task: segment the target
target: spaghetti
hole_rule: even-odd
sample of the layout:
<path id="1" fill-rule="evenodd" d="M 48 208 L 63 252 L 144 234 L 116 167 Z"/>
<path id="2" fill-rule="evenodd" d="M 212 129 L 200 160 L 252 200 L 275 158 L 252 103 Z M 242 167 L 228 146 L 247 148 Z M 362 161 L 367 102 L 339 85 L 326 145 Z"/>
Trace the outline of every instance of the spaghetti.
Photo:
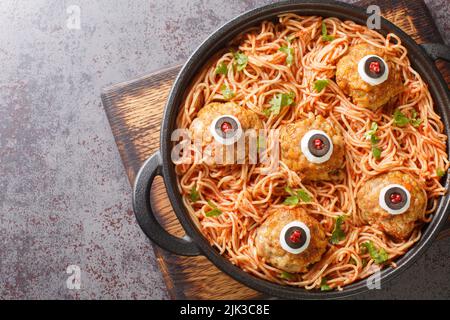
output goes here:
<path id="1" fill-rule="evenodd" d="M 394 33 L 385 37 L 375 31 L 349 21 L 343 22 L 336 18 L 306 17 L 290 14 L 282 14 L 277 23 L 266 21 L 238 36 L 229 46 L 248 56 L 248 64 L 242 71 L 230 67 L 224 75 L 215 71 L 221 64 L 232 65 L 236 63 L 234 52 L 221 52 L 203 67 L 187 94 L 177 121 L 178 128 L 188 128 L 201 108 L 209 103 L 226 101 L 221 91 L 224 84 L 235 93 L 231 101 L 251 110 L 264 120 L 264 130 L 278 129 L 282 125 L 306 118 L 309 112 L 327 117 L 342 131 L 345 142 L 345 178 L 338 183 L 325 181 L 307 182 L 280 161 L 277 169 L 266 174 L 264 170 L 272 164 L 248 164 L 224 166 L 209 166 L 195 158 L 196 149 L 191 147 L 192 164 L 175 164 L 184 205 L 202 233 L 219 252 L 245 271 L 272 282 L 311 289 L 320 287 L 325 278 L 329 287 L 341 290 L 344 286 L 373 274 L 379 268 L 369 254 L 362 249 L 364 243 L 370 241 L 378 248 L 383 248 L 389 256 L 390 264 L 395 267 L 394 259 L 404 254 L 422 236 L 419 225 L 405 241 L 393 240 L 375 226 L 365 225 L 355 201 L 357 192 L 368 179 L 381 173 L 397 170 L 409 173 L 423 183 L 430 204 L 421 221 L 429 222 L 437 205 L 437 198 L 445 193 L 436 170 L 448 170 L 449 163 L 445 147 L 446 138 L 440 118 L 434 111 L 430 92 L 418 73 L 411 67 L 405 47 Z M 298 204 L 319 221 L 327 236 L 331 237 L 337 216 L 345 216 L 344 230 L 346 238 L 337 244 L 329 244 L 323 257 L 305 273 L 286 278 L 281 277 L 282 271 L 268 264 L 256 254 L 255 241 L 256 230 L 266 219 L 270 208 L 284 208 L 285 185 L 305 189 L 312 195 L 312 202 Z M 354 105 L 333 80 L 337 63 L 350 47 L 362 43 L 367 43 L 384 51 L 399 70 L 403 83 L 403 90 L 397 97 L 382 108 L 374 111 Z M 264 110 L 270 107 L 269 101 L 276 93 L 293 92 L 296 99 L 291 106 L 282 108 L 278 114 L 265 114 Z M 394 125 L 393 113 L 394 107 L 407 115 L 416 110 L 422 122 L 419 127 L 410 126 L 400 127 Z M 372 156 L 372 146 L 365 136 L 374 121 L 378 124 L 378 147 L 382 150 L 379 160 Z M 327 89 L 317 92 L 312 85 L 318 79 L 328 79 Z M 279 50 L 281 46 L 292 48 L 293 60 L 291 65 L 286 64 L 286 54 Z M 212 203 L 223 212 L 220 216 L 210 217 L 205 216 Z M 323 41 L 320 33 L 323 22 L 334 41 Z M 199 199 L 194 202 L 189 195 L 194 187 L 199 192 Z M 268 140 L 268 148 L 274 148 L 274 141 Z"/>

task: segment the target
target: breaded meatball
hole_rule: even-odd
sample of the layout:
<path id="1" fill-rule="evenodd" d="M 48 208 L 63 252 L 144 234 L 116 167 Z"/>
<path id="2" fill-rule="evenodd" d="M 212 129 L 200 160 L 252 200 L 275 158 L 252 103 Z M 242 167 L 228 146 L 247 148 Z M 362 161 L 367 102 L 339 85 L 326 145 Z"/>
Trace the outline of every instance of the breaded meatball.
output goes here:
<path id="1" fill-rule="evenodd" d="M 191 134 L 193 139 L 200 139 L 203 147 L 208 145 L 212 147 L 216 142 L 220 142 L 216 144 L 222 148 L 223 155 L 223 159 L 225 159 L 225 153 L 228 144 L 234 145 L 236 141 L 228 139 L 231 143 L 224 143 L 225 139 L 225 135 L 221 138 L 220 134 L 213 135 L 211 128 L 217 126 L 217 132 L 221 133 L 221 131 L 226 132 L 227 129 L 238 127 L 242 132 L 242 136 L 244 136 L 246 130 L 252 129 L 257 130 L 264 128 L 263 122 L 259 118 L 257 114 L 246 108 L 231 102 L 225 103 L 211 103 L 203 107 L 198 113 L 196 117 L 191 124 L 190 128 Z M 208 164 L 213 165 L 215 164 L 214 153 L 216 151 L 213 151 L 210 158 L 206 160 Z M 248 160 L 248 142 L 246 139 L 245 155 Z M 237 153 L 237 147 L 233 150 Z"/>
<path id="2" fill-rule="evenodd" d="M 301 208 L 291 208 L 273 210 L 268 218 L 258 229 L 255 241 L 258 256 L 265 259 L 267 263 L 275 267 L 290 273 L 303 273 L 307 271 L 308 266 L 320 260 L 326 249 L 327 243 L 326 235 L 319 222 L 309 215 Z"/>
<path id="3" fill-rule="evenodd" d="M 341 169 L 344 163 L 344 140 L 338 128 L 329 121 L 320 116 L 314 116 L 311 113 L 307 119 L 288 124 L 281 128 L 280 135 L 281 161 L 285 163 L 290 169 L 298 173 L 306 180 L 314 181 L 321 180 L 337 180 L 342 178 L 343 173 Z M 326 134 L 331 139 L 332 145 L 332 150 L 327 151 L 330 153 L 323 155 L 330 157 L 326 162 L 314 161 L 315 157 L 311 158 L 309 149 L 302 148 L 302 143 L 311 136 L 312 142 L 317 141 L 311 133 L 315 133 L 316 131 L 320 131 Z M 320 161 L 320 156 L 316 158 Z M 327 143 L 326 139 L 322 141 Z M 320 152 L 324 150 L 317 150 Z"/>
<path id="4" fill-rule="evenodd" d="M 400 73 L 394 64 L 382 50 L 367 44 L 358 44 L 350 48 L 347 54 L 341 58 L 337 64 L 336 75 L 336 81 L 338 85 L 344 93 L 352 97 L 353 103 L 361 107 L 367 108 L 372 110 L 376 110 L 388 102 L 393 97 L 397 95 L 402 89 L 403 84 Z M 358 65 L 359 61 L 369 55 L 375 55 L 381 57 L 388 64 L 388 77 L 384 82 L 374 85 L 370 84 L 363 79 L 358 71 Z"/>
<path id="5" fill-rule="evenodd" d="M 202 140 L 203 146 L 214 141 L 214 138 L 210 131 L 210 127 L 213 121 L 219 116 L 230 115 L 236 117 L 241 124 L 243 130 L 252 129 L 262 129 L 263 125 L 257 114 L 250 110 L 231 102 L 223 103 L 216 103 L 211 103 L 203 107 L 198 113 L 196 117 L 191 124 L 190 129 L 194 138 L 203 138 Z"/>
<path id="6" fill-rule="evenodd" d="M 407 239 L 415 227 L 417 221 L 423 218 L 426 210 L 427 202 L 427 197 L 426 193 L 417 180 L 410 175 L 399 171 L 396 171 L 382 174 L 368 180 L 357 193 L 357 204 L 361 212 L 362 217 L 368 224 L 377 225 L 388 234 L 398 239 Z"/>

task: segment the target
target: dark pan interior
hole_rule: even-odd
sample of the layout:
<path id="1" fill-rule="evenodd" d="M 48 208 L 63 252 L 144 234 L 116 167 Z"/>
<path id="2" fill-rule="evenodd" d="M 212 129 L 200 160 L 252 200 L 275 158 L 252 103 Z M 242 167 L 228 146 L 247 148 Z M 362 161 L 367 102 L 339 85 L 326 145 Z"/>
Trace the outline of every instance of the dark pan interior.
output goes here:
<path id="1" fill-rule="evenodd" d="M 235 279 L 254 289 L 267 294 L 284 298 L 309 299 L 327 299 L 344 297 L 367 291 L 366 280 L 361 280 L 353 284 L 346 286 L 343 291 L 332 291 L 324 292 L 278 285 L 255 277 L 243 271 L 232 264 L 211 247 L 202 234 L 198 231 L 185 210 L 177 186 L 177 181 L 173 165 L 170 159 L 170 136 L 175 126 L 176 117 L 185 93 L 193 78 L 209 58 L 219 50 L 226 46 L 229 41 L 240 33 L 265 20 L 274 19 L 278 14 L 292 12 L 302 15 L 314 15 L 326 17 L 335 17 L 345 20 L 351 20 L 359 24 L 365 25 L 367 16 L 364 10 L 350 5 L 334 2 L 288 1 L 265 6 L 245 13 L 225 24 L 203 42 L 191 56 L 183 67 L 173 85 L 165 110 L 161 135 L 161 152 L 163 163 L 163 174 L 168 194 L 175 212 L 178 218 L 188 234 L 208 258 L 220 269 Z M 450 101 L 447 86 L 434 64 L 422 49 L 408 36 L 398 28 L 386 20 L 382 18 L 382 29 L 378 31 L 385 35 L 391 31 L 400 37 L 403 45 L 407 48 L 413 68 L 419 72 L 424 80 L 428 85 L 435 103 L 435 108 L 440 115 L 445 126 L 447 136 L 449 136 L 449 111 Z M 446 221 L 448 214 L 450 195 L 441 197 L 434 219 L 424 228 L 421 240 L 403 256 L 396 261 L 398 266 L 395 270 L 391 267 L 384 269 L 381 273 L 381 286 L 412 264 L 418 257 L 431 243 Z M 447 175 L 445 187 L 450 187 Z M 450 151 L 447 142 L 447 153 Z"/>

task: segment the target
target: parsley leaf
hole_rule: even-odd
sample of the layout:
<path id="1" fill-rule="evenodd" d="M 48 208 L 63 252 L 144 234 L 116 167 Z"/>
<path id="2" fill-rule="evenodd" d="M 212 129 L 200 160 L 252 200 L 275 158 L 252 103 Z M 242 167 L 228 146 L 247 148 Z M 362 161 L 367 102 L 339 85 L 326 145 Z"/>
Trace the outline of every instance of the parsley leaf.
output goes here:
<path id="1" fill-rule="evenodd" d="M 372 122 L 371 125 L 371 129 L 367 132 L 365 134 L 366 139 L 371 140 L 372 136 L 374 136 L 376 133 L 378 128 L 378 124 L 376 122 Z"/>
<path id="2" fill-rule="evenodd" d="M 191 190 L 189 196 L 192 202 L 195 202 L 199 200 L 200 199 L 200 195 L 196 188 L 196 186 L 194 185 Z"/>
<path id="3" fill-rule="evenodd" d="M 373 146 L 372 149 L 372 153 L 375 159 L 380 159 L 381 157 L 382 150 L 379 148 L 375 146 Z"/>
<path id="4" fill-rule="evenodd" d="M 296 192 L 291 188 L 292 187 L 286 186 L 285 189 L 286 192 L 292 195 L 293 194 Z"/>
<path id="5" fill-rule="evenodd" d="M 419 127 L 422 122 L 422 119 L 411 119 L 411 125 L 413 125 L 415 127 Z"/>
<path id="6" fill-rule="evenodd" d="M 268 117 L 271 113 L 275 114 L 279 114 L 282 108 L 290 105 L 294 102 L 295 96 L 294 92 L 290 92 L 289 94 L 281 93 L 274 95 L 270 102 L 269 102 L 271 106 L 269 109 L 264 110 L 264 112 Z"/>
<path id="7" fill-rule="evenodd" d="M 327 34 L 327 29 L 326 25 L 324 21 L 322 21 L 322 40 L 324 41 L 328 41 L 330 42 L 334 40 L 334 37 L 330 35 Z"/>
<path id="8" fill-rule="evenodd" d="M 314 82 L 314 88 L 317 92 L 321 92 L 324 88 L 326 88 L 329 83 L 330 82 L 326 79 L 319 79 Z"/>
<path id="9" fill-rule="evenodd" d="M 285 271 L 283 271 L 280 275 L 280 277 L 281 279 L 290 280 L 294 279 L 294 275 Z"/>
<path id="10" fill-rule="evenodd" d="M 418 115 L 418 114 L 416 110 L 413 110 L 412 113 L 412 117 L 410 121 L 411 125 L 415 127 L 419 127 L 422 122 L 422 119 L 418 118 L 417 119 Z"/>
<path id="11" fill-rule="evenodd" d="M 382 264 L 386 262 L 389 258 L 389 256 L 385 250 L 383 249 L 385 248 L 381 248 L 378 250 L 376 249 L 372 241 L 368 241 L 368 242 L 363 243 L 363 245 L 367 250 L 372 259 L 378 264 Z"/>
<path id="12" fill-rule="evenodd" d="M 297 195 L 299 199 L 300 199 L 304 202 L 309 202 L 311 201 L 311 197 L 310 196 L 305 190 L 301 189 L 297 191 Z"/>
<path id="13" fill-rule="evenodd" d="M 380 140 L 376 135 L 372 135 L 370 138 L 372 146 L 373 145 L 377 144 Z"/>
<path id="14" fill-rule="evenodd" d="M 372 147 L 372 153 L 375 159 L 380 159 L 382 150 L 376 146 L 375 146 L 380 140 L 376 135 L 376 133 L 378 129 L 378 125 L 376 122 L 372 122 L 371 127 L 371 129 L 367 132 L 365 134 L 365 138 L 371 141 Z"/>
<path id="15" fill-rule="evenodd" d="M 227 85 L 223 84 L 221 87 L 221 92 L 224 98 L 224 99 L 228 100 L 232 99 L 235 95 L 234 91 L 230 89 Z"/>
<path id="16" fill-rule="evenodd" d="M 285 54 L 286 54 L 286 65 L 291 66 L 294 60 L 294 50 L 295 49 L 283 46 L 279 48 L 279 52 L 280 51 Z"/>
<path id="17" fill-rule="evenodd" d="M 296 205 L 301 201 L 307 203 L 311 201 L 311 197 L 310 196 L 306 191 L 302 189 L 296 190 L 296 191 L 291 189 L 290 187 L 286 187 L 285 190 L 287 192 L 291 195 L 287 197 L 283 203 L 283 204 L 290 205 L 288 206 Z"/>
<path id="18" fill-rule="evenodd" d="M 341 228 L 346 216 L 342 216 L 342 215 L 338 217 L 337 216 L 334 229 L 330 240 L 332 244 L 336 244 L 342 240 L 344 240 L 346 235 L 345 236 L 345 232 Z"/>
<path id="19" fill-rule="evenodd" d="M 235 52 L 233 55 L 235 60 L 235 64 L 237 68 L 238 71 L 242 71 L 247 65 L 248 61 L 248 57 L 243 53 L 239 52 Z"/>
<path id="20" fill-rule="evenodd" d="M 226 75 L 228 71 L 228 68 L 226 64 L 222 62 L 216 67 L 215 72 L 215 74 L 219 74 Z"/>
<path id="21" fill-rule="evenodd" d="M 404 127 L 405 126 L 409 123 L 410 124 L 414 127 L 419 127 L 422 122 L 422 119 L 418 118 L 418 114 L 416 110 L 412 110 L 411 118 L 409 118 L 403 113 L 399 110 L 397 108 L 394 112 L 393 116 L 394 120 L 394 124 L 400 127 Z"/>
<path id="22" fill-rule="evenodd" d="M 222 213 L 223 212 L 219 209 L 218 209 L 216 205 L 209 200 L 207 201 L 208 205 L 213 209 L 205 213 L 206 217 L 216 217 L 221 215 Z"/>
<path id="23" fill-rule="evenodd" d="M 320 286 L 321 291 L 327 291 L 331 290 L 330 286 L 327 284 L 327 280 L 326 278 L 322 278 Z"/>
<path id="24" fill-rule="evenodd" d="M 283 203 L 284 204 L 291 206 L 296 205 L 299 203 L 299 199 L 296 195 L 292 195 L 292 196 L 287 197 Z"/>
<path id="25" fill-rule="evenodd" d="M 407 125 L 410 121 L 411 120 L 399 110 L 397 108 L 394 113 L 393 115 L 394 119 L 394 124 L 400 127 L 403 127 Z"/>
<path id="26" fill-rule="evenodd" d="M 443 177 L 445 175 L 445 171 L 441 168 L 437 168 L 436 171 L 437 176 L 439 177 Z"/>

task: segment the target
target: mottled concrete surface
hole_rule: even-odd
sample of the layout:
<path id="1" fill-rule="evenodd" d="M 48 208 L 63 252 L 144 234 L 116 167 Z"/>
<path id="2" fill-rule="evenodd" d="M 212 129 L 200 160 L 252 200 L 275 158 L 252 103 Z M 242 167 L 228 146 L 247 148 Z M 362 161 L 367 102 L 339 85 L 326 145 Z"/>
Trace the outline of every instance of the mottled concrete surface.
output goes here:
<path id="1" fill-rule="evenodd" d="M 93 1 L 83 0 L 23 1 L 1 0 L 0 8 L 0 296 L 5 299 L 84 298 L 139 298 L 156 299 L 167 298 L 165 287 L 158 270 L 150 244 L 136 225 L 131 208 L 131 191 L 100 101 L 100 91 L 102 87 L 134 78 L 153 70 L 184 60 L 208 33 L 236 14 L 270 1 L 175 1 L 111 0 Z M 412 267 L 387 288 L 365 295 L 360 298 L 450 298 L 450 239 L 433 243 L 432 248 Z M 427 0 L 441 31 L 449 44 L 448 0 Z M 73 264 L 81 267 L 81 290 L 69 290 L 66 286 L 66 267 Z M 67 7 L 77 4 L 81 10 L 81 30 L 67 28 Z"/>

